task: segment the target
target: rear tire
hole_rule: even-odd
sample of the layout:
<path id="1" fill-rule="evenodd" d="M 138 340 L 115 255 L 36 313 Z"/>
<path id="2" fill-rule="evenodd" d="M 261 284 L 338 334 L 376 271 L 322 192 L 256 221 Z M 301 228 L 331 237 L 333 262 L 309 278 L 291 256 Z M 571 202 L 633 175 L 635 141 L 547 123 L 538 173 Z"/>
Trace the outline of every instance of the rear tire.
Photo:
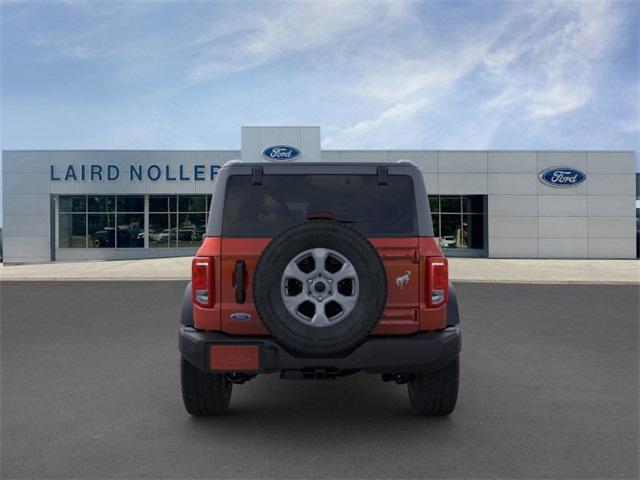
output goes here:
<path id="1" fill-rule="evenodd" d="M 214 416 L 223 415 L 226 411 L 230 402 L 233 384 L 227 380 L 225 374 L 207 374 L 200 371 L 183 358 L 181 358 L 181 379 L 182 393 L 184 405 L 189 414 L 195 416 Z"/>
<path id="2" fill-rule="evenodd" d="M 408 390 L 411 407 L 414 414 L 422 416 L 445 416 L 451 414 L 455 408 L 457 401 L 459 382 L 459 357 L 456 357 L 453 361 L 443 368 L 434 372 L 422 372 L 414 374 L 412 378 L 408 381 Z"/>

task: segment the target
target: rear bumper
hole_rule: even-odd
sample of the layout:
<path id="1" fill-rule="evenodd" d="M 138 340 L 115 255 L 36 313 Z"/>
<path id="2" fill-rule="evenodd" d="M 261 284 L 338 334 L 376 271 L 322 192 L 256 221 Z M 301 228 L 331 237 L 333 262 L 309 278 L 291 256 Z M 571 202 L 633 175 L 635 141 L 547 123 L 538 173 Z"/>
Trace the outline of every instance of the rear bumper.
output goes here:
<path id="1" fill-rule="evenodd" d="M 301 358 L 293 356 L 277 345 L 271 337 L 249 336 L 232 336 L 217 332 L 205 332 L 182 326 L 180 332 L 179 348 L 182 355 L 186 360 L 203 372 L 224 371 L 237 371 L 257 373 L 268 373 L 291 370 L 300 371 L 321 369 L 330 371 L 363 370 L 370 373 L 384 373 L 397 374 L 421 371 L 435 371 L 445 366 L 457 356 L 461 348 L 461 332 L 459 326 L 452 326 L 436 332 L 423 332 L 405 336 L 371 337 L 347 356 L 336 358 Z M 215 359 L 212 364 L 212 352 L 218 346 L 237 346 L 241 352 L 253 350 L 257 355 L 257 361 L 249 368 L 215 368 Z M 238 360 L 238 355 L 234 354 L 233 361 Z M 241 366 L 243 360 L 239 358 Z"/>

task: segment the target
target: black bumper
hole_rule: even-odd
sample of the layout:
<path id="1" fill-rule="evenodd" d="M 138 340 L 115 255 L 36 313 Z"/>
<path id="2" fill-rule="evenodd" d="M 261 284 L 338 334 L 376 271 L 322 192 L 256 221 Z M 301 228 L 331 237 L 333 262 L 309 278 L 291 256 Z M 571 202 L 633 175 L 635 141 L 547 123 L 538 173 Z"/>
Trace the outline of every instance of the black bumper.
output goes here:
<path id="1" fill-rule="evenodd" d="M 223 333 L 205 332 L 182 326 L 180 332 L 180 352 L 187 361 L 203 372 L 208 372 L 210 363 L 209 354 L 211 345 L 257 345 L 259 349 L 259 364 L 258 373 L 267 373 L 291 370 L 301 371 L 318 369 L 335 371 L 356 370 L 363 370 L 370 373 L 383 373 L 398 374 L 422 371 L 435 371 L 445 366 L 457 356 L 461 348 L 461 332 L 459 326 L 452 326 L 436 332 L 423 332 L 405 336 L 371 337 L 350 354 L 339 358 L 301 358 L 291 355 L 275 343 L 271 337 L 249 336 L 231 336 Z"/>

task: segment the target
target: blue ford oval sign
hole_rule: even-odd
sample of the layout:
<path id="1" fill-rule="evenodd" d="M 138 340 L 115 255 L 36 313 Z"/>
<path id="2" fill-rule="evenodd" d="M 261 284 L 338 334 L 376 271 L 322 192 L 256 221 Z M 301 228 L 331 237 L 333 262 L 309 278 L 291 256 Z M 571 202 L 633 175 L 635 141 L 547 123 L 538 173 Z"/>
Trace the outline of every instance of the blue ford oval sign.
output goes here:
<path id="1" fill-rule="evenodd" d="M 542 171 L 539 175 L 540 180 L 544 183 L 553 187 L 574 187 L 580 184 L 586 180 L 586 174 L 579 170 L 569 167 L 551 167 Z"/>
<path id="2" fill-rule="evenodd" d="M 269 160 L 274 161 L 290 161 L 296 158 L 301 154 L 300 150 L 294 147 L 286 145 L 276 145 L 265 148 L 262 152 L 263 157 Z"/>

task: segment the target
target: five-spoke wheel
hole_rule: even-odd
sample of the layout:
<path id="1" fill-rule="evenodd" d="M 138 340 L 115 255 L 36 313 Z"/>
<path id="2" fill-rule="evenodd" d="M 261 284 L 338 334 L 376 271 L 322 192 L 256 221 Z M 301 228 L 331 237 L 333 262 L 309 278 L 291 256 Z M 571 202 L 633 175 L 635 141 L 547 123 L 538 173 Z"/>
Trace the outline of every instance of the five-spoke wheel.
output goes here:
<path id="1" fill-rule="evenodd" d="M 336 324 L 346 317 L 353 309 L 358 299 L 358 276 L 353 266 L 345 256 L 334 250 L 323 248 L 314 248 L 302 252 L 291 260 L 284 270 L 281 283 L 281 293 L 283 302 L 288 311 L 299 321 L 304 324 L 316 327 L 325 327 Z"/>

